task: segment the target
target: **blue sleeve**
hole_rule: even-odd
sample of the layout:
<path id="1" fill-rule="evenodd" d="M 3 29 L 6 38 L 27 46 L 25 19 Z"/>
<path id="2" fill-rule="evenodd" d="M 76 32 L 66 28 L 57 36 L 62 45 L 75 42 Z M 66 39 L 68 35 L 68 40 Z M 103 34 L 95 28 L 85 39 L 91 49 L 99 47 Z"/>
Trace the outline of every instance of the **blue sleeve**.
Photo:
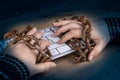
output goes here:
<path id="1" fill-rule="evenodd" d="M 106 22 L 108 26 L 110 36 L 111 40 L 115 39 L 120 33 L 120 18 L 104 18 L 104 19 Z"/>
<path id="2" fill-rule="evenodd" d="M 5 40 L 0 40 L 0 60 L 5 56 L 6 52 L 5 52 L 8 44 L 12 41 L 11 39 L 7 39 Z"/>
<path id="3" fill-rule="evenodd" d="M 29 76 L 29 72 L 27 68 L 24 64 L 24 63 L 21 62 L 21 61 L 14 57 L 10 56 L 5 53 L 7 52 L 6 49 L 7 45 L 9 44 L 11 40 L 7 39 L 5 40 L 0 40 L 0 80 L 27 80 L 27 79 Z"/>
<path id="4" fill-rule="evenodd" d="M 0 80 L 27 80 L 29 76 L 29 72 L 27 68 L 21 61 L 14 57 L 7 55 L 5 55 L 1 61 L 0 59 Z"/>

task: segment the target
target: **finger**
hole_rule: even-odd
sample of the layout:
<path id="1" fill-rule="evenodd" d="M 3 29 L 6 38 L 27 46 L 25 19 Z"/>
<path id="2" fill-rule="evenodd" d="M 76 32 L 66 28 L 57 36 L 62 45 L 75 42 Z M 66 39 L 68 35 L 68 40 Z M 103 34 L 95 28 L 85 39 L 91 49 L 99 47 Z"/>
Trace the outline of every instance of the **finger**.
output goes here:
<path id="1" fill-rule="evenodd" d="M 64 43 L 68 40 L 74 37 L 74 35 L 69 32 L 65 34 L 58 43 L 62 44 L 63 43 Z"/>
<path id="2" fill-rule="evenodd" d="M 33 35 L 36 31 L 37 33 L 37 28 L 35 26 L 33 29 L 29 31 L 26 35 Z"/>
<path id="3" fill-rule="evenodd" d="M 68 40 L 69 40 L 73 38 L 81 38 L 82 34 L 81 36 L 81 30 L 79 29 L 73 29 L 71 30 L 63 36 L 59 42 L 57 43 L 63 43 L 67 41 Z"/>
<path id="4" fill-rule="evenodd" d="M 90 61 L 94 58 L 98 56 L 102 51 L 104 49 L 105 45 L 103 42 L 101 42 L 97 44 L 89 55 L 88 58 L 89 62 Z"/>
<path id="5" fill-rule="evenodd" d="M 59 28 L 54 35 L 55 36 L 57 36 L 61 34 L 62 33 L 74 28 L 82 28 L 80 24 L 76 23 L 72 23 L 74 22 L 70 23 Z"/>
<path id="6" fill-rule="evenodd" d="M 44 32 L 38 32 L 34 33 L 34 36 L 38 39 L 40 39 L 42 37 L 43 33 Z"/>
<path id="7" fill-rule="evenodd" d="M 60 35 L 60 34 L 65 32 L 69 30 L 69 26 L 68 25 L 64 25 L 66 26 L 63 26 L 57 30 L 54 34 L 54 36 L 56 36 Z"/>
<path id="8" fill-rule="evenodd" d="M 54 21 L 53 26 L 62 26 L 72 22 L 78 22 L 74 20 L 63 20 L 61 21 L 55 22 Z"/>
<path id="9" fill-rule="evenodd" d="M 46 40 L 40 40 L 40 45 L 41 43 L 40 47 L 42 48 L 42 51 L 44 49 L 51 44 L 50 41 Z"/>
<path id="10" fill-rule="evenodd" d="M 36 65 L 36 69 L 37 68 L 39 72 L 43 72 L 50 69 L 51 68 L 57 67 L 55 66 L 57 65 L 53 62 L 44 62 L 46 63 L 41 63 Z"/>
<path id="11" fill-rule="evenodd" d="M 53 26 L 60 26 L 65 25 L 71 22 L 70 20 L 66 20 L 62 21 L 58 21 L 53 23 Z"/>

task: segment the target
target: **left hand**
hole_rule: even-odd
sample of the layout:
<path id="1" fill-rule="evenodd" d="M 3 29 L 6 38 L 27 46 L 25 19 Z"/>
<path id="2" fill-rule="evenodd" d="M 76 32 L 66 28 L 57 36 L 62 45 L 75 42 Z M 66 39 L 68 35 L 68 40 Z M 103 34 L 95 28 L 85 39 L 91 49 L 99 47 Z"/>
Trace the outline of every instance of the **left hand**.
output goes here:
<path id="1" fill-rule="evenodd" d="M 23 41 L 19 41 L 18 43 L 11 45 L 9 49 L 11 50 L 11 53 L 8 52 L 8 54 L 13 56 L 17 58 L 23 62 L 24 62 L 25 66 L 26 65 L 30 72 L 30 75 L 34 75 L 34 74 L 43 72 L 47 70 L 56 66 L 57 65 L 53 62 L 47 62 L 36 64 L 36 57 L 38 53 L 37 51 L 31 49 L 27 46 L 26 45 Z M 40 39 L 43 34 L 42 32 L 37 32 L 37 30 L 38 29 L 34 28 L 28 32 L 27 35 L 32 35 L 39 39 Z M 44 49 L 51 44 L 50 43 L 50 42 L 46 40 L 40 40 L 40 43 L 43 43 L 39 46 L 43 49 Z"/>

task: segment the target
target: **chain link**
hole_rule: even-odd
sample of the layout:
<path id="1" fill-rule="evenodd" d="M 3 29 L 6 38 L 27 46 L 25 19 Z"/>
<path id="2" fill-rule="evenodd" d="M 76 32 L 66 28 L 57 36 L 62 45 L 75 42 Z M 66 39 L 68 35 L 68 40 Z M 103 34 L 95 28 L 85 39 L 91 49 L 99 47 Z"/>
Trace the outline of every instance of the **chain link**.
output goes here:
<path id="1" fill-rule="evenodd" d="M 46 48 L 47 49 L 42 50 L 40 46 L 41 45 L 40 40 L 35 37 L 36 36 L 30 35 L 25 35 L 33 28 L 29 25 L 28 25 L 25 30 L 21 31 L 23 32 L 19 32 L 16 30 L 11 31 L 13 32 L 8 32 L 4 35 L 4 39 L 13 38 L 13 41 L 11 43 L 12 45 L 18 43 L 19 41 L 23 41 L 26 45 L 27 46 L 31 49 L 33 50 L 37 50 L 38 52 L 38 54 L 36 58 L 36 64 L 43 62 L 50 61 L 51 61 L 51 55 L 50 51 Z M 32 40 L 34 43 L 31 43 Z"/>

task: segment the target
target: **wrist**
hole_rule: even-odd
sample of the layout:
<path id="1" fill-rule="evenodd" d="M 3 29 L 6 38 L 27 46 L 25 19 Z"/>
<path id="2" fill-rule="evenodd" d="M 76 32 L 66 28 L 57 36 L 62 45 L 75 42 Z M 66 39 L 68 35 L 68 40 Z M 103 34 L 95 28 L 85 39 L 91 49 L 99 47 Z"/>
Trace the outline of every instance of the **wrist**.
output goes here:
<path id="1" fill-rule="evenodd" d="M 105 43 L 107 43 L 111 40 L 109 30 L 107 24 L 104 20 L 104 19 L 97 17 L 95 18 L 91 18 L 90 20 L 92 23 L 93 29 L 94 29 L 100 34 L 102 39 L 104 39 Z"/>

